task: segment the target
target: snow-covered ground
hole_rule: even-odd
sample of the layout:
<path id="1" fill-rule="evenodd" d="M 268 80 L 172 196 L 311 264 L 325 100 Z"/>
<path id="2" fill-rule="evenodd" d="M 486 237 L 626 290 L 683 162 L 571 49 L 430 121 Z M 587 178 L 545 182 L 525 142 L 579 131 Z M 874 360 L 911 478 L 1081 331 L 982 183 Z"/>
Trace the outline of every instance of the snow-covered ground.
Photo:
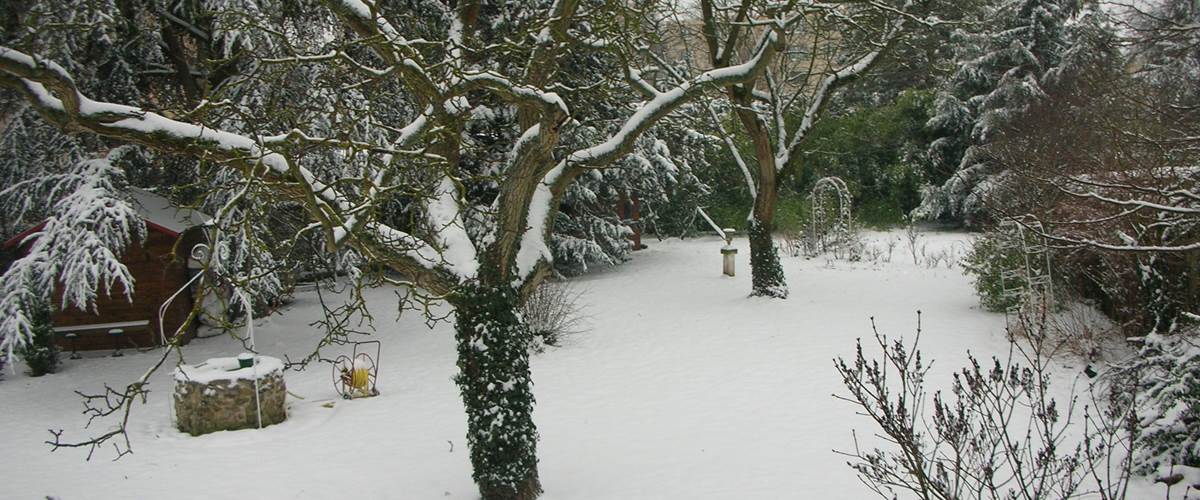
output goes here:
<path id="1" fill-rule="evenodd" d="M 980 357 L 1007 351 L 1003 316 L 981 311 L 968 279 L 957 266 L 928 267 L 935 255 L 960 258 L 970 237 L 949 232 L 923 235 L 924 255 L 916 266 L 899 233 L 870 235 L 881 252 L 872 263 L 784 258 L 791 296 L 788 300 L 749 298 L 748 248 L 741 239 L 737 278 L 723 277 L 717 239 L 652 242 L 629 263 L 574 280 L 583 293 L 587 330 L 534 357 L 535 419 L 541 431 L 540 469 L 547 500 L 622 499 L 859 499 L 871 496 L 833 449 L 850 449 L 852 428 L 871 435 L 869 423 L 831 394 L 844 392 L 830 360 L 853 354 L 855 337 L 870 337 L 870 316 L 887 335 L 913 335 L 917 309 L 923 312 L 922 349 L 935 360 L 930 382 L 941 383 L 964 361 L 968 349 Z M 335 397 L 327 364 L 287 374 L 289 391 L 305 399 L 289 398 L 289 420 L 272 427 L 190 437 L 172 428 L 169 411 L 170 369 L 154 375 L 149 403 L 135 407 L 131 432 L 134 453 L 113 462 L 111 450 L 100 450 L 90 463 L 79 450 L 49 451 L 47 429 L 64 429 L 66 437 L 81 437 L 86 419 L 75 391 L 95 392 L 106 383 L 119 387 L 139 376 L 158 355 L 154 352 L 66 361 L 60 373 L 39 378 L 8 374 L 0 384 L 0 498 L 120 498 L 477 498 L 464 441 L 465 417 L 454 383 L 455 351 L 450 324 L 426 328 L 424 318 L 408 311 L 396 321 L 394 291 L 380 288 L 369 292 L 378 337 L 383 343 L 378 398 L 344 401 Z M 308 353 L 322 333 L 309 325 L 321 314 L 314 293 L 303 293 L 279 314 L 255 323 L 260 352 L 280 358 Z M 190 362 L 239 353 L 241 345 L 225 336 L 196 341 L 184 350 Z M 899 241 L 885 263 L 888 239 Z M 85 432 L 101 433 L 104 422 Z"/>

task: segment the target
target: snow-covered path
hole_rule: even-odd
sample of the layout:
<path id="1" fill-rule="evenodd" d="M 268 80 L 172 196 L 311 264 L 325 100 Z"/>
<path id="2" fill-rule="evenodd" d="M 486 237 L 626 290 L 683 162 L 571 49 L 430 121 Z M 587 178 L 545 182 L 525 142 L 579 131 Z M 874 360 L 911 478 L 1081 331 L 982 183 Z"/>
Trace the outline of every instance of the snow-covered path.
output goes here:
<path id="1" fill-rule="evenodd" d="M 855 337 L 869 337 L 871 315 L 885 334 L 912 336 L 918 308 L 923 311 L 923 350 L 936 361 L 931 381 L 945 380 L 969 350 L 984 356 L 1005 350 L 1002 316 L 980 311 L 968 280 L 958 268 L 914 266 L 903 242 L 896 246 L 891 263 L 852 263 L 784 258 L 792 296 L 786 300 L 749 298 L 748 252 L 742 239 L 738 278 L 721 277 L 718 239 L 654 242 L 625 265 L 579 278 L 589 330 L 538 356 L 533 361 L 542 478 L 548 500 L 603 499 L 688 499 L 867 498 L 869 494 L 834 450 L 851 447 L 851 428 L 870 429 L 849 405 L 830 397 L 841 389 L 831 358 L 853 354 Z M 465 420 L 454 384 L 454 345 L 449 324 L 428 330 L 420 317 L 408 312 L 396 322 L 393 291 L 382 289 L 369 292 L 382 343 L 381 397 L 351 401 L 335 400 L 325 364 L 287 375 L 288 389 L 306 399 L 290 399 L 290 420 L 270 428 L 188 437 L 171 428 L 168 411 L 169 373 L 156 374 L 149 403 L 134 410 L 133 454 L 111 463 L 111 450 L 100 450 L 90 463 L 76 449 L 49 453 L 46 428 L 64 428 L 67 436 L 80 436 L 80 402 L 72 390 L 96 391 L 105 382 L 121 386 L 145 369 L 156 353 L 66 361 L 62 373 L 36 379 L 9 373 L 0 385 L 1 496 L 15 498 L 206 498 L 236 496 L 251 498 L 476 498 L 464 442 Z M 257 323 L 260 351 L 270 355 L 303 355 L 321 334 L 308 325 L 319 315 L 315 295 L 308 292 L 278 315 Z M 240 349 L 228 338 L 201 339 L 185 349 L 190 362 L 234 354 Z M 963 252 L 967 235 L 930 233 L 925 238 L 928 252 Z M 872 235 L 877 240 L 899 235 Z"/>

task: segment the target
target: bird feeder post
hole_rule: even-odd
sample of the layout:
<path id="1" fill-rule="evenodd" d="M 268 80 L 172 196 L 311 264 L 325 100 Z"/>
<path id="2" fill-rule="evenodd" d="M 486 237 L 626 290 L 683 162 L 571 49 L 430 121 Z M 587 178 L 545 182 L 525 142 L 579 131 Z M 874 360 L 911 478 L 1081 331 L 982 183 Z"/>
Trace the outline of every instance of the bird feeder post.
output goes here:
<path id="1" fill-rule="evenodd" d="M 723 274 L 731 277 L 735 276 L 735 258 L 738 250 L 732 246 L 732 240 L 735 230 L 727 227 L 723 232 L 726 244 L 721 250 L 723 258 Z"/>

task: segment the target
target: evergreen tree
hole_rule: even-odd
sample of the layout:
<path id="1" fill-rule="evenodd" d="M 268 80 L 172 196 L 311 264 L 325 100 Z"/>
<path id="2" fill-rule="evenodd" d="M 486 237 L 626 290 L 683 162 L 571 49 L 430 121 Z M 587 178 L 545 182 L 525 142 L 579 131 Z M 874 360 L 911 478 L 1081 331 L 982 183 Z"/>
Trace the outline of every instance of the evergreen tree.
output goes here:
<path id="1" fill-rule="evenodd" d="M 610 265 L 624 261 L 632 247 L 631 238 L 635 230 L 664 227 L 678 227 L 694 212 L 699 194 L 708 188 L 696 177 L 694 170 L 707 167 L 706 141 L 682 120 L 668 118 L 640 139 L 631 154 L 619 161 L 619 168 L 597 171 L 581 178 L 568 189 L 564 196 L 551 244 L 557 273 L 576 275 L 587 271 L 589 265 L 602 264 Z M 639 211 L 639 221 L 632 220 L 627 212 L 623 219 L 618 215 L 618 206 L 623 205 L 629 211 L 635 202 Z"/>
<path id="2" fill-rule="evenodd" d="M 1062 66 L 1065 54 L 1083 37 L 1080 31 L 1072 32 L 1071 23 L 1083 7 L 1078 0 L 1006 0 L 985 7 L 973 25 L 986 28 L 978 31 L 961 30 L 954 34 L 955 60 L 959 67 L 935 100 L 935 114 L 927 124 L 941 136 L 929 145 L 929 154 L 932 160 L 956 171 L 942 186 L 927 188 L 918 214 L 927 218 L 974 222 L 982 216 L 987 195 L 1002 180 L 1003 167 L 988 160 L 982 148 L 1006 127 L 1013 125 L 1022 117 L 1031 104 L 1046 94 L 1044 87 L 1052 74 L 1061 78 L 1072 70 Z"/>
<path id="3" fill-rule="evenodd" d="M 55 343 L 55 334 L 51 320 L 51 311 L 49 305 L 43 301 L 26 306 L 30 309 L 29 315 L 31 322 L 32 335 L 31 341 L 20 349 L 18 353 L 30 370 L 30 375 L 36 377 L 56 372 L 60 362 L 59 355 L 60 350 Z"/>

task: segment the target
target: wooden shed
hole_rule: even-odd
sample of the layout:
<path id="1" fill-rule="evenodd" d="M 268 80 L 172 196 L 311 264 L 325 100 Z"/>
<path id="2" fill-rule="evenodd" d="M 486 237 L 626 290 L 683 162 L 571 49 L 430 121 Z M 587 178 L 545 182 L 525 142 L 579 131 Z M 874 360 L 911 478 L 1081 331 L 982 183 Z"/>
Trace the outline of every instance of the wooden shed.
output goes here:
<path id="1" fill-rule="evenodd" d="M 134 278 L 134 295 L 131 303 L 118 284 L 108 296 L 100 292 L 95 311 L 72 308 L 55 312 L 52 319 L 60 346 L 67 351 L 107 349 L 119 353 L 119 349 L 161 345 L 162 334 L 159 330 L 159 309 L 168 298 L 182 288 L 195 273 L 200 272 L 198 265 L 188 257 L 195 245 L 206 240 L 201 226 L 211 218 L 194 210 L 176 208 L 165 198 L 145 190 L 133 188 L 128 193 L 148 229 L 142 245 L 126 248 L 122 260 Z M 167 336 L 174 334 L 185 321 L 196 299 L 194 290 L 184 290 L 163 314 L 162 328 Z M 4 242 L 3 248 L 19 257 L 29 249 L 26 238 L 40 230 L 43 224 L 39 224 Z M 187 343 L 195 334 L 194 324 L 183 333 L 182 342 Z M 56 290 L 54 305 L 61 305 L 61 293 Z"/>

